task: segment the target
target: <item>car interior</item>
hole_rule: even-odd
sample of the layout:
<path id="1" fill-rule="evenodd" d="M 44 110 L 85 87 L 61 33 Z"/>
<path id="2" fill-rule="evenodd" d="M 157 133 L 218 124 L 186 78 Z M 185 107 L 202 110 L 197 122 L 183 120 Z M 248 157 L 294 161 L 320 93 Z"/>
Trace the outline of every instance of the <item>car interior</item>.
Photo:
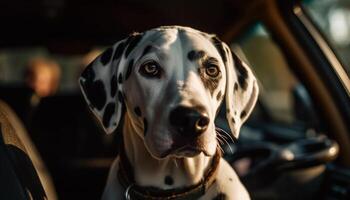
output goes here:
<path id="1" fill-rule="evenodd" d="M 58 0 L 50 1 L 44 0 L 30 1 L 16 0 L 0 2 L 0 21 L 2 25 L 0 39 L 0 199 L 100 199 L 106 182 L 110 166 L 118 154 L 118 146 L 122 136 L 119 129 L 109 135 L 105 134 L 89 110 L 79 89 L 78 78 L 84 67 L 108 47 L 132 33 L 164 25 L 176 25 L 189 26 L 206 32 L 213 33 L 226 42 L 235 53 L 250 66 L 258 79 L 260 90 L 258 102 L 252 114 L 241 130 L 239 139 L 235 141 L 224 133 L 230 133 L 223 104 L 216 120 L 216 126 L 222 130 L 224 157 L 233 167 L 253 199 L 350 199 L 350 91 L 349 70 L 350 60 L 346 60 L 343 55 L 350 55 L 350 44 L 345 48 L 348 54 L 339 51 L 319 25 L 314 17 L 319 5 L 312 0 L 255 0 L 247 1 L 241 0 L 145 1 L 140 0 L 70 1 Z M 54 94 L 43 97 L 33 96 L 34 91 L 26 85 L 26 69 L 30 60 L 38 57 L 49 58 L 59 65 L 60 75 L 58 89 Z M 350 4 L 345 4 L 349 11 Z"/>

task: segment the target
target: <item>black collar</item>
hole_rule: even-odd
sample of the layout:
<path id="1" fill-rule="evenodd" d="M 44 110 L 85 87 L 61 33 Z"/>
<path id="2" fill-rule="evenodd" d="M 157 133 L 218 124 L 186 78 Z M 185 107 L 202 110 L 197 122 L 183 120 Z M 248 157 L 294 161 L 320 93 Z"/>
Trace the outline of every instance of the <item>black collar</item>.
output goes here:
<path id="1" fill-rule="evenodd" d="M 163 190 L 158 188 L 152 187 L 144 187 L 136 185 L 134 178 L 133 169 L 126 155 L 123 142 L 122 142 L 120 146 L 121 147 L 119 153 L 120 158 L 119 162 L 118 179 L 125 191 L 125 195 L 126 199 L 147 200 L 178 200 L 197 199 L 204 195 L 209 188 L 215 181 L 217 171 L 221 156 L 221 152 L 218 148 L 213 158 L 210 169 L 205 173 L 204 177 L 201 182 L 195 185 L 183 188 Z"/>

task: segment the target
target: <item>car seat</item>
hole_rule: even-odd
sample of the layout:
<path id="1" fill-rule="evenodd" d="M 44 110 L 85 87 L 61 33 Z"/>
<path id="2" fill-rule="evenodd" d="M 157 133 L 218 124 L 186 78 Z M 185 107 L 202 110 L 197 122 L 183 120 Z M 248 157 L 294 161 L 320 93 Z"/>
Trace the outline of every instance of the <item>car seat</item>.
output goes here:
<path id="1" fill-rule="evenodd" d="M 57 196 L 50 176 L 35 147 L 32 143 L 22 123 L 18 118 L 13 111 L 7 104 L 0 100 L 0 178 L 0 199 L 12 200 L 33 199 L 48 199 L 56 200 Z"/>

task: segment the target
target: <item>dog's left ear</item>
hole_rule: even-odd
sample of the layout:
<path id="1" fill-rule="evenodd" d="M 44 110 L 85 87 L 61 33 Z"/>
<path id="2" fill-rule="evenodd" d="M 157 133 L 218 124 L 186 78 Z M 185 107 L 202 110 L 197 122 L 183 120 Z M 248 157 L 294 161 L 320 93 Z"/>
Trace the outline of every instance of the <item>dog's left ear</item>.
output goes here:
<path id="1" fill-rule="evenodd" d="M 239 135 L 240 129 L 242 125 L 247 119 L 252 111 L 256 103 L 259 94 L 259 90 L 256 79 L 254 75 L 246 63 L 245 63 L 235 54 L 230 49 L 226 44 L 220 41 L 216 36 L 212 38 L 214 44 L 218 50 L 221 55 L 226 68 L 226 91 L 225 95 L 226 105 L 226 117 L 232 133 L 235 138 L 237 139 Z"/>
<path id="2" fill-rule="evenodd" d="M 130 74 L 132 65 L 128 60 L 128 56 L 143 36 L 137 33 L 134 33 L 127 38 L 118 42 L 106 50 L 91 63 L 86 68 L 81 75 L 79 79 L 80 88 L 90 109 L 97 118 L 106 132 L 107 133 L 112 133 L 117 128 L 122 116 L 124 107 L 123 83 Z"/>

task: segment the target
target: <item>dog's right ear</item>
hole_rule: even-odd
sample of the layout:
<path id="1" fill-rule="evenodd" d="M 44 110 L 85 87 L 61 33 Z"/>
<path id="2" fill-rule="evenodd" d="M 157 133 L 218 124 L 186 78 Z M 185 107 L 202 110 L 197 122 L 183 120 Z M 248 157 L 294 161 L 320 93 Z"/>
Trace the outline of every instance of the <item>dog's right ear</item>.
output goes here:
<path id="1" fill-rule="evenodd" d="M 128 56 L 141 39 L 143 35 L 135 33 L 128 37 L 128 38 L 118 42 L 114 45 L 106 50 L 91 63 L 86 68 L 81 75 L 79 79 L 80 88 L 89 107 L 97 118 L 106 132 L 107 133 L 112 133 L 117 128 L 122 116 L 122 114 L 124 103 L 123 87 L 122 87 L 126 71 L 125 69 L 128 63 Z"/>

